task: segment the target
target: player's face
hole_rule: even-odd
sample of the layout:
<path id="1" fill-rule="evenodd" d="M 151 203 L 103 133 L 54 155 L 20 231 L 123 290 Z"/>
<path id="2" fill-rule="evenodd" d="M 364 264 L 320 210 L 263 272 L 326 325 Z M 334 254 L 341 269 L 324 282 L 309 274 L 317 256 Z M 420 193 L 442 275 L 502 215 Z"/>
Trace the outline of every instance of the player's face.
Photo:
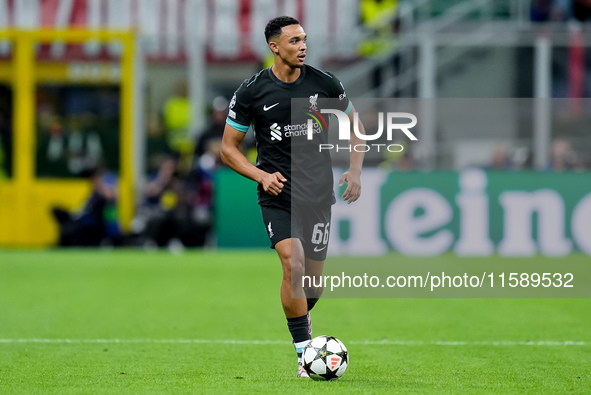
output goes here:
<path id="1" fill-rule="evenodd" d="M 299 68 L 303 67 L 306 56 L 306 52 L 307 48 L 306 44 L 307 36 L 303 28 L 299 25 L 291 25 L 283 28 L 277 47 L 279 57 L 283 60 L 284 63 L 293 68 Z"/>

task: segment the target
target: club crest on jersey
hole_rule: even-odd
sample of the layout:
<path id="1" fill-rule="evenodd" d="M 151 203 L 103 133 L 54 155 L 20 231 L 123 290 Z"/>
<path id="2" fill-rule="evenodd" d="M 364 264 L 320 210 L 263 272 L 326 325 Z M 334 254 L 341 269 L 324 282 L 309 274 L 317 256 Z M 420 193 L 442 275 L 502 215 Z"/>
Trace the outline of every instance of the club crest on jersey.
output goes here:
<path id="1" fill-rule="evenodd" d="M 310 103 L 310 109 L 315 110 L 317 111 L 318 109 L 318 103 L 317 105 L 318 99 L 318 93 L 314 95 L 309 97 Z"/>

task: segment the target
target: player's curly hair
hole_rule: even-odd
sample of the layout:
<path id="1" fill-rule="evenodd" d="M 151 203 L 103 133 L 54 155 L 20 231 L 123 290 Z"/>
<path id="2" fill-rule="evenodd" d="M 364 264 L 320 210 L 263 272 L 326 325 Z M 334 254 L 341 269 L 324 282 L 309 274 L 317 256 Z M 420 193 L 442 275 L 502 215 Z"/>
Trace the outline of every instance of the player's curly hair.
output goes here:
<path id="1" fill-rule="evenodd" d="M 293 25 L 298 25 L 301 23 L 297 19 L 287 16 L 281 16 L 270 20 L 267 24 L 265 28 L 265 37 L 268 43 L 270 42 L 272 38 L 276 37 L 281 35 L 283 27 Z"/>

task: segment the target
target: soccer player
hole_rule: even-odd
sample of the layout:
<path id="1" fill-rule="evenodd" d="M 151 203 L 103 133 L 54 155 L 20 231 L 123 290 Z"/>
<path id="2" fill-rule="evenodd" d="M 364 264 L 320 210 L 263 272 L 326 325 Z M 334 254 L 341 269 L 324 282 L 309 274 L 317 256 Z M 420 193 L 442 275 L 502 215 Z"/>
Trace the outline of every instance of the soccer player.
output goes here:
<path id="1" fill-rule="evenodd" d="M 269 238 L 282 263 L 281 301 L 298 358 L 298 377 L 308 377 L 301 363 L 302 351 L 311 338 L 311 327 L 309 313 L 320 297 L 323 288 L 303 289 L 302 276 L 321 276 L 324 264 L 330 230 L 331 206 L 335 201 L 330 153 L 319 151 L 318 143 L 328 143 L 327 130 L 315 131 L 312 137 L 317 149 L 299 151 L 292 159 L 292 143 L 308 140 L 307 133 L 291 133 L 291 98 L 309 99 L 310 107 L 316 110 L 320 99 L 334 99 L 340 110 L 348 114 L 352 126 L 354 109 L 338 79 L 331 74 L 305 64 L 307 36 L 297 19 L 285 16 L 270 20 L 265 29 L 265 37 L 274 56 L 274 63 L 241 84 L 231 101 L 222 143 L 221 158 L 230 168 L 258 183 L 258 201 Z M 342 198 L 349 203 L 355 202 L 361 194 L 360 174 L 364 155 L 351 149 L 349 170 L 341 176 L 340 185 L 348 184 Z M 254 128 L 258 154 L 256 166 L 250 164 L 239 148 L 251 124 Z M 361 142 L 352 132 L 351 144 Z M 359 123 L 359 133 L 364 133 L 363 126 Z"/>

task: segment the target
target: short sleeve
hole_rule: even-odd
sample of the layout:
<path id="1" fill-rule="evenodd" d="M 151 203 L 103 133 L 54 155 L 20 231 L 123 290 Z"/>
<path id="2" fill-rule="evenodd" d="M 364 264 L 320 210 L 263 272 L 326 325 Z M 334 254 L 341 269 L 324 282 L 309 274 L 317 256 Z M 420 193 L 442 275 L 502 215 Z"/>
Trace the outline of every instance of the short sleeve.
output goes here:
<path id="1" fill-rule="evenodd" d="M 332 78 L 334 92 L 333 95 L 334 98 L 338 98 L 338 104 L 339 108 L 338 109 L 344 112 L 348 115 L 351 111 L 353 106 L 352 103 L 347 96 L 344 86 L 340 80 L 331 74 Z"/>
<path id="2" fill-rule="evenodd" d="M 251 123 L 252 112 L 251 107 L 251 99 L 246 87 L 246 80 L 237 90 L 234 94 L 229 105 L 228 117 L 227 117 L 226 123 L 235 129 L 245 133 L 247 132 Z"/>

